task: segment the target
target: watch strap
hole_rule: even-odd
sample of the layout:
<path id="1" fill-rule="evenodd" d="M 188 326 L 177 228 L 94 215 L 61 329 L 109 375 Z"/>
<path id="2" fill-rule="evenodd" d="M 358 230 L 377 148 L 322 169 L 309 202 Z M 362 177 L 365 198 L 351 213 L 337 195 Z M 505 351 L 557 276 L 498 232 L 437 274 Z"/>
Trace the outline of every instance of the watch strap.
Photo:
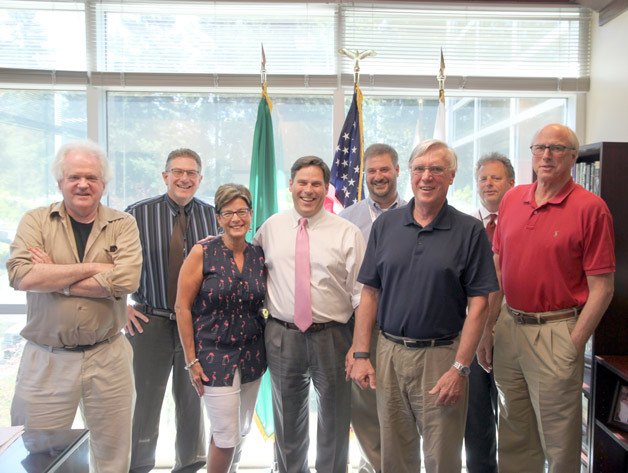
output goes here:
<path id="1" fill-rule="evenodd" d="M 370 358 L 370 353 L 368 352 L 354 352 L 353 354 L 353 358 L 356 359 L 366 359 Z"/>

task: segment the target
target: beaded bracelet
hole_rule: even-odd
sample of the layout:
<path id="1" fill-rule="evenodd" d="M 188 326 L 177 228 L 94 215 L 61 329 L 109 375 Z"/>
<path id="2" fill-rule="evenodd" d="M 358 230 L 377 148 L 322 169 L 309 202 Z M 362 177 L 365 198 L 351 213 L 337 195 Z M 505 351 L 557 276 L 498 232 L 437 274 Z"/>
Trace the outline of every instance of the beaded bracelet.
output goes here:
<path id="1" fill-rule="evenodd" d="M 197 358 L 196 358 L 190 362 L 191 363 L 186 364 L 184 368 L 185 370 L 189 370 L 193 365 L 199 362 L 199 359 Z"/>

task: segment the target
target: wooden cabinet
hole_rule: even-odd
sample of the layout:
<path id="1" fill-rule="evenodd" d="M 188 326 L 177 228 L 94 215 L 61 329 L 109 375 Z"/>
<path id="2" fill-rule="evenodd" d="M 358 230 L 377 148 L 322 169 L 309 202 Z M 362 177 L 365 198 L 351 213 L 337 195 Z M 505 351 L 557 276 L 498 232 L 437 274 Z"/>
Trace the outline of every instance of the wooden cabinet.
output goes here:
<path id="1" fill-rule="evenodd" d="M 617 266 L 615 276 L 615 290 L 613 300 L 593 335 L 590 347 L 591 370 L 585 374 L 583 394 L 588 401 L 587 434 L 583 447 L 583 465 L 585 470 L 594 473 L 628 473 L 628 433 L 609 424 L 609 417 L 618 382 L 628 383 L 628 143 L 602 142 L 581 146 L 575 171 L 579 171 L 578 180 L 583 185 L 585 180 L 606 202 L 613 216 L 615 236 Z"/>

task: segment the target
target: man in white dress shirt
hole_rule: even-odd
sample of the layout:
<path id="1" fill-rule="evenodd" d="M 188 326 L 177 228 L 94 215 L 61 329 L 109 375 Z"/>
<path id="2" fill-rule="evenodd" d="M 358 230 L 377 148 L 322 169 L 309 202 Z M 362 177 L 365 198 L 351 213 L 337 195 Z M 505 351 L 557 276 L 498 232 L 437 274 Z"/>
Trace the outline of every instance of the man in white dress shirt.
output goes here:
<path id="1" fill-rule="evenodd" d="M 351 386 L 345 379 L 344 358 L 351 344 L 352 335 L 349 322 L 359 303 L 362 285 L 356 281 L 365 250 L 364 239 L 357 226 L 323 209 L 330 178 L 329 167 L 319 157 L 307 156 L 298 159 L 292 166 L 290 184 L 294 208 L 272 216 L 261 226 L 252 243 L 263 247 L 268 270 L 267 305 L 270 314 L 265 333 L 267 358 L 271 379 L 276 440 L 275 455 L 279 473 L 309 473 L 307 453 L 309 444 L 308 422 L 310 381 L 316 390 L 318 410 L 316 471 L 328 473 L 346 473 L 348 460 Z M 305 253 L 299 245 L 305 231 L 308 239 L 309 261 L 305 262 L 305 272 L 310 273 L 309 283 L 301 286 L 303 270 L 296 272 Z M 303 293 L 307 292 L 310 321 L 303 326 L 300 309 L 298 321 L 295 315 L 295 306 L 301 308 Z M 295 287 L 308 287 L 310 291 L 296 291 Z"/>
<path id="2" fill-rule="evenodd" d="M 478 364 L 478 360 L 474 359 L 470 367 L 471 371 L 469 378 L 469 398 L 465 436 L 465 450 L 468 473 L 497 473 L 497 452 L 496 433 L 497 411 L 497 392 L 492 372 L 486 371 Z M 477 190 L 481 203 L 480 207 L 472 214 L 482 221 L 491 241 L 497 222 L 498 207 L 505 193 L 514 186 L 515 174 L 512 164 L 506 156 L 495 152 L 483 156 L 476 163 L 476 174 Z M 487 325 L 492 329 L 499 314 L 501 295 L 499 292 L 489 294 L 489 303 Z M 492 338 L 486 337 L 481 340 L 478 350 L 486 359 L 492 361 Z"/>
<path id="3" fill-rule="evenodd" d="M 377 217 L 388 210 L 400 207 L 406 204 L 405 200 L 401 199 L 397 191 L 397 179 L 399 175 L 398 153 L 394 148 L 386 144 L 376 143 L 369 146 L 364 152 L 365 178 L 369 193 L 368 197 L 344 209 L 339 215 L 353 223 L 359 227 L 366 242 L 368 240 L 372 225 Z M 381 453 L 380 430 L 377 412 L 376 397 L 375 389 L 361 389 L 356 383 L 352 383 L 351 420 L 352 427 L 360 446 L 362 454 L 359 467 L 359 473 L 379 473 L 381 469 Z M 376 350 L 378 331 L 374 330 L 372 335 L 370 357 L 372 365 L 376 366 Z"/>

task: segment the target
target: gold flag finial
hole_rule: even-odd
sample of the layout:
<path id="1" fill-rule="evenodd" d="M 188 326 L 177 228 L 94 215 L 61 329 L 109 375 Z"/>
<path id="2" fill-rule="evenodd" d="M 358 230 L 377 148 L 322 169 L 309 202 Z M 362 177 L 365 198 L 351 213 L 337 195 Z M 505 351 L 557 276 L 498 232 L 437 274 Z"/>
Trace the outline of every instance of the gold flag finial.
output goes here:
<path id="1" fill-rule="evenodd" d="M 439 85 L 439 101 L 443 103 L 445 99 L 444 92 L 444 86 L 446 77 L 445 74 L 445 65 L 442 47 L 441 46 L 440 55 L 440 67 L 439 72 L 437 78 Z"/>
<path id="2" fill-rule="evenodd" d="M 264 48 L 263 43 L 261 43 L 261 84 L 264 85 L 266 84 L 266 60 Z"/>
<path id="3" fill-rule="evenodd" d="M 372 50 L 365 50 L 361 51 L 357 50 L 349 50 L 345 48 L 341 48 L 337 51 L 341 54 L 349 58 L 354 60 L 354 85 L 359 85 L 360 65 L 360 60 L 377 55 L 376 51 Z"/>

